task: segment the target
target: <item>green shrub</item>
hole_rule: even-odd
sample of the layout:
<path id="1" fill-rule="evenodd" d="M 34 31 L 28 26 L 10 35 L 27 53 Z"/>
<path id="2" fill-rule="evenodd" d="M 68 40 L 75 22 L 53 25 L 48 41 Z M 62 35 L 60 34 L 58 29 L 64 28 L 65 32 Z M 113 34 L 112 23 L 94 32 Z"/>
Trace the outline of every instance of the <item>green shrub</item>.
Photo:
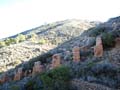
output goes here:
<path id="1" fill-rule="evenodd" d="M 16 38 L 16 43 L 22 42 L 26 40 L 26 36 L 22 34 L 19 34 Z"/>
<path id="2" fill-rule="evenodd" d="M 102 34 L 102 33 L 106 32 L 106 31 L 105 27 L 94 27 L 92 28 L 91 28 L 83 33 L 85 34 L 83 35 L 89 35 L 87 36 L 95 37 Z"/>
<path id="3" fill-rule="evenodd" d="M 52 70 L 48 72 L 46 72 L 40 75 L 40 77 L 43 83 L 43 90 L 68 90 L 69 85 L 70 75 L 69 68 L 65 67 L 61 66 L 63 67 L 59 67 Z"/>
<path id="4" fill-rule="evenodd" d="M 5 45 L 9 46 L 9 45 L 18 43 L 26 40 L 26 36 L 21 34 L 20 34 L 15 38 L 8 38 L 0 43 L 0 45 L 5 46 Z"/>
<path id="5" fill-rule="evenodd" d="M 13 38 L 8 38 L 4 41 L 7 46 L 12 45 L 10 44 L 15 44 L 15 39 Z"/>
<path id="6" fill-rule="evenodd" d="M 31 80 L 27 82 L 25 86 L 26 90 L 34 90 L 34 88 L 35 82 L 32 80 Z"/>
<path id="7" fill-rule="evenodd" d="M 38 43 L 43 45 L 44 44 L 48 43 L 47 42 L 47 39 L 46 41 L 43 37 L 42 39 L 40 39 Z"/>
<path id="8" fill-rule="evenodd" d="M 0 48 L 6 46 L 6 43 L 4 41 L 0 41 Z"/>
<path id="9" fill-rule="evenodd" d="M 31 33 L 30 38 L 31 41 L 35 43 L 36 43 L 36 41 L 38 37 L 36 33 Z"/>
<path id="10" fill-rule="evenodd" d="M 111 32 L 115 38 L 120 37 L 120 30 L 116 30 Z"/>
<path id="11" fill-rule="evenodd" d="M 111 33 L 104 33 L 102 34 L 103 46 L 105 48 L 109 48 L 114 46 L 115 44 L 115 39 Z"/>
<path id="12" fill-rule="evenodd" d="M 10 90 L 20 90 L 20 87 L 17 85 L 12 85 L 10 88 Z"/>

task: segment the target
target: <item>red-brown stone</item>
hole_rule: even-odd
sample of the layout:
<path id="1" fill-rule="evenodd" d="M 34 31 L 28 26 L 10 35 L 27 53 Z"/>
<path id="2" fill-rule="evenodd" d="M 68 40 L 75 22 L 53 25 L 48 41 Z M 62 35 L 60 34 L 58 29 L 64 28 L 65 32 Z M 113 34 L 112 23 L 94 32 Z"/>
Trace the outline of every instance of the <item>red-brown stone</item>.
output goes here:
<path id="1" fill-rule="evenodd" d="M 96 46 L 94 48 L 94 56 L 97 57 L 102 57 L 103 55 L 103 48 L 102 41 L 101 37 L 97 37 L 96 40 Z"/>

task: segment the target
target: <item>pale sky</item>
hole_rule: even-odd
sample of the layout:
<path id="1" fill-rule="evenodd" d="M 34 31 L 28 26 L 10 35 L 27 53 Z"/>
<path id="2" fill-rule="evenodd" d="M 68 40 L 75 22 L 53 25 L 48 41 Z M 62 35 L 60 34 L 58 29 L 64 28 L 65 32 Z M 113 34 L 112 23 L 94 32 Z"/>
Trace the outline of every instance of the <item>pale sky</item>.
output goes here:
<path id="1" fill-rule="evenodd" d="M 42 24 L 52 22 L 69 19 L 78 19 L 96 21 L 105 21 L 112 17 L 120 16 L 120 0 L 0 0 L 0 38 L 1 38 L 18 33 L 19 32 L 27 30 L 41 25 Z"/>

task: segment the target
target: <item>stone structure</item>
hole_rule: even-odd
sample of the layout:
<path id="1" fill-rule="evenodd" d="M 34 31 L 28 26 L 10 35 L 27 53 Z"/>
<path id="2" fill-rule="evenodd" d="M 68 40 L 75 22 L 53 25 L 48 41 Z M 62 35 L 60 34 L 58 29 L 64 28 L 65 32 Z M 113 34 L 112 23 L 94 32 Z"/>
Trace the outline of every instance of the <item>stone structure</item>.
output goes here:
<path id="1" fill-rule="evenodd" d="M 52 67 L 50 68 L 55 68 L 60 66 L 61 64 L 61 58 L 59 54 L 54 54 L 52 57 Z"/>
<path id="2" fill-rule="evenodd" d="M 39 73 L 43 72 L 43 64 L 42 66 L 40 61 L 36 61 L 38 62 L 35 62 L 33 68 L 32 75 L 36 75 L 34 74 Z"/>
<path id="3" fill-rule="evenodd" d="M 14 81 L 19 80 L 22 78 L 23 74 L 22 68 L 18 68 L 18 70 L 16 74 L 15 72 Z"/>
<path id="4" fill-rule="evenodd" d="M 72 51 L 73 55 L 73 61 L 75 62 L 79 62 L 80 60 L 80 48 L 77 46 L 75 46 Z"/>
<path id="5" fill-rule="evenodd" d="M 28 75 L 28 73 L 27 69 L 24 73 L 24 77 L 27 77 Z"/>
<path id="6" fill-rule="evenodd" d="M 116 38 L 115 41 L 115 46 L 116 48 L 120 48 L 120 37 L 118 38 Z"/>
<path id="7" fill-rule="evenodd" d="M 0 82 L 1 84 L 6 82 L 9 81 L 9 78 L 7 74 L 5 74 L 7 73 L 3 74 L 2 79 L 1 77 Z"/>
<path id="8" fill-rule="evenodd" d="M 103 48 L 102 41 L 101 37 L 97 37 L 96 40 L 96 46 L 94 48 L 94 56 L 97 57 L 102 57 L 103 55 Z"/>

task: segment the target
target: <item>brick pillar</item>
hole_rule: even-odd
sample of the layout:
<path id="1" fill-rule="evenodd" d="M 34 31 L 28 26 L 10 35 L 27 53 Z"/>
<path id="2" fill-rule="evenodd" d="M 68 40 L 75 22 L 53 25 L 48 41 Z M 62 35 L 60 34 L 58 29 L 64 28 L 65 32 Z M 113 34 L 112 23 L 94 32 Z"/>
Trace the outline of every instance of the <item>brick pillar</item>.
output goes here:
<path id="1" fill-rule="evenodd" d="M 35 62 L 33 68 L 32 75 L 36 75 L 34 74 L 39 73 L 43 72 L 43 65 L 41 65 L 40 61 L 36 61 L 38 62 Z"/>
<path id="2" fill-rule="evenodd" d="M 18 70 L 14 77 L 14 81 L 19 80 L 22 78 L 23 74 L 22 68 L 18 68 Z"/>
<path id="3" fill-rule="evenodd" d="M 94 48 L 94 56 L 97 57 L 102 57 L 103 55 L 103 46 L 101 37 L 97 37 L 96 40 L 96 46 Z"/>
<path id="4" fill-rule="evenodd" d="M 115 41 L 115 46 L 116 48 L 120 48 L 120 38 L 116 38 Z"/>
<path id="5" fill-rule="evenodd" d="M 27 69 L 24 73 L 24 77 L 27 77 L 28 73 Z"/>
<path id="6" fill-rule="evenodd" d="M 75 62 L 79 62 L 80 60 L 80 48 L 77 46 L 75 46 L 72 51 L 73 55 L 73 61 Z"/>
<path id="7" fill-rule="evenodd" d="M 5 74 L 7 73 L 3 74 L 2 78 L 0 80 L 1 85 L 2 84 L 10 80 L 9 79 L 9 78 L 7 74 Z"/>
<path id="8" fill-rule="evenodd" d="M 54 54 L 52 57 L 52 68 L 55 68 L 60 66 L 61 64 L 61 58 L 59 54 Z"/>

